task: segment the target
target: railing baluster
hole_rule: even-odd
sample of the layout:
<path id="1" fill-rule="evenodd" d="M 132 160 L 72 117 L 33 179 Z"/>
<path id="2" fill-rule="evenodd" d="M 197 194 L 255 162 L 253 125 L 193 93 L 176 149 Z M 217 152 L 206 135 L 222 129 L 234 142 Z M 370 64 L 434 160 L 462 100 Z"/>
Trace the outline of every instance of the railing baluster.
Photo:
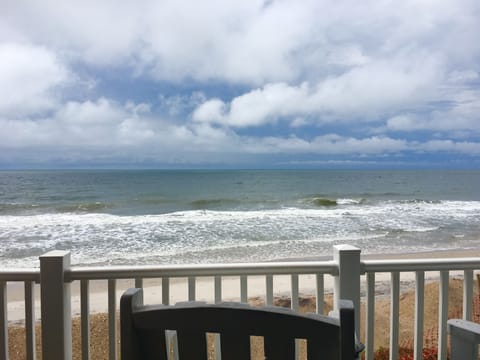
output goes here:
<path id="1" fill-rule="evenodd" d="M 108 312 L 109 346 L 109 360 L 117 360 L 117 339 L 116 316 L 116 279 L 108 279 Z"/>
<path id="2" fill-rule="evenodd" d="M 390 360 L 398 360 L 399 350 L 398 344 L 399 342 L 399 281 L 400 277 L 398 272 L 391 272 L 391 299 L 390 322 Z"/>
<path id="3" fill-rule="evenodd" d="M 143 278 L 135 278 L 135 288 L 143 288 Z"/>
<path id="4" fill-rule="evenodd" d="M 472 320 L 472 312 L 473 290 L 473 270 L 465 270 L 464 273 L 463 296 L 463 320 Z"/>
<path id="5" fill-rule="evenodd" d="M 80 283 L 81 310 L 81 338 L 82 356 L 82 360 L 90 360 L 90 318 L 89 295 L 89 280 L 81 280 Z"/>
<path id="6" fill-rule="evenodd" d="M 271 306 L 269 305 L 273 305 L 273 275 L 267 275 L 266 278 L 266 305 Z"/>
<path id="7" fill-rule="evenodd" d="M 195 301 L 196 299 L 196 278 L 192 276 L 191 276 L 189 277 L 188 278 L 188 301 Z"/>
<path id="8" fill-rule="evenodd" d="M 316 279 L 316 312 L 319 314 L 324 314 L 324 274 L 317 274 L 315 275 Z"/>
<path id="9" fill-rule="evenodd" d="M 165 305 L 169 305 L 170 303 L 170 282 L 168 277 L 163 277 L 162 280 L 162 303 Z"/>
<path id="10" fill-rule="evenodd" d="M 439 311 L 438 334 L 438 356 L 439 360 L 447 360 L 447 332 L 448 310 L 449 276 L 449 271 L 440 271 L 439 297 Z"/>
<path id="11" fill-rule="evenodd" d="M 416 278 L 415 293 L 415 303 L 414 336 L 414 360 L 423 360 L 423 345 L 424 323 L 424 275 L 425 275 L 424 271 L 417 271 L 415 274 Z"/>
<path id="12" fill-rule="evenodd" d="M 248 278 L 246 275 L 242 275 L 241 277 L 240 275 L 240 288 L 241 302 L 246 303 L 248 302 Z"/>
<path id="13" fill-rule="evenodd" d="M 366 338 L 366 360 L 373 360 L 374 352 L 374 335 L 375 313 L 375 273 L 367 273 L 366 278 L 367 283 L 366 294 L 366 332 L 365 330 Z"/>
<path id="14" fill-rule="evenodd" d="M 220 276 L 215 276 L 214 279 L 214 302 L 218 304 L 219 303 L 222 301 L 222 277 Z"/>
<path id="15" fill-rule="evenodd" d="M 296 311 L 298 311 L 299 307 L 299 278 L 298 274 L 292 274 L 291 277 L 291 308 Z"/>
<path id="16" fill-rule="evenodd" d="M 9 356 L 8 347 L 8 328 L 7 305 L 7 283 L 3 281 L 0 281 L 0 360 L 8 360 Z"/>
<path id="17" fill-rule="evenodd" d="M 35 284 L 33 281 L 25 281 L 24 285 L 25 293 L 25 319 L 26 341 L 26 356 L 27 360 L 34 360 L 36 357 L 35 334 L 35 296 L 35 292 L 34 288 Z"/>

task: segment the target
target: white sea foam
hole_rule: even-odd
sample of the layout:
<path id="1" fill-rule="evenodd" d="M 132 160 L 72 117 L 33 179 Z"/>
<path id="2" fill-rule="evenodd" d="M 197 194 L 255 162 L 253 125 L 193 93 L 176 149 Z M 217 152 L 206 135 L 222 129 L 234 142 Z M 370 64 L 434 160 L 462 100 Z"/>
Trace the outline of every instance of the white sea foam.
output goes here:
<path id="1" fill-rule="evenodd" d="M 351 205 L 360 204 L 365 200 L 363 199 L 356 199 L 340 198 L 342 199 L 337 199 L 336 201 L 338 205 Z"/>
<path id="2" fill-rule="evenodd" d="M 226 211 L 196 210 L 154 215 L 123 216 L 108 214 L 96 214 L 54 213 L 23 216 L 0 216 L 0 240 L 3 245 L 0 254 L 2 264 L 14 266 L 38 265 L 37 256 L 52 249 L 68 249 L 72 251 L 73 261 L 79 263 L 104 263 L 106 258 L 115 263 L 143 261 L 178 262 L 256 261 L 330 254 L 332 244 L 344 242 L 356 244 L 366 251 L 403 251 L 414 245 L 416 249 L 429 248 L 434 244 L 438 248 L 451 248 L 476 241 L 480 230 L 480 202 L 445 201 L 441 202 L 409 201 L 391 201 L 363 203 L 337 200 L 338 207 L 301 208 L 287 207 L 279 209 L 244 211 Z"/>

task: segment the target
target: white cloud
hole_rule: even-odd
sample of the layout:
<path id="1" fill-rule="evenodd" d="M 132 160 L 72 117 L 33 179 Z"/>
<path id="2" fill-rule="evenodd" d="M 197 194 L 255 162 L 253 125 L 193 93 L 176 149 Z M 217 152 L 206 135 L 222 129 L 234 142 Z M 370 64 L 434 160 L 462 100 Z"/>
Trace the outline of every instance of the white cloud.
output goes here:
<path id="1" fill-rule="evenodd" d="M 293 135 L 284 137 L 276 136 L 264 136 L 240 135 L 224 127 L 219 128 L 206 123 L 177 124 L 157 117 L 151 113 L 149 104 L 133 103 L 120 104 L 109 99 L 101 98 L 95 101 L 70 102 L 56 111 L 52 117 L 34 120 L 28 119 L 0 120 L 0 127 L 4 130 L 0 134 L 0 160 L 7 158 L 22 160 L 25 155 L 31 161 L 39 156 L 38 161 L 56 161 L 60 159 L 70 159 L 90 161 L 115 161 L 116 159 L 170 163 L 223 162 L 232 165 L 239 159 L 247 157 L 285 155 L 301 158 L 305 154 L 321 156 L 394 157 L 399 154 L 414 153 L 433 153 L 440 152 L 464 154 L 474 156 L 480 154 L 480 144 L 466 141 L 457 142 L 450 140 L 411 141 L 384 136 L 356 137 L 343 136 L 335 133 L 317 136 L 310 140 Z"/>
<path id="2" fill-rule="evenodd" d="M 10 43 L 0 43 L 0 116 L 7 114 L 12 117 L 27 114 L 33 112 L 40 112 L 50 109 L 55 106 L 58 100 L 56 89 L 67 81 L 69 76 L 67 69 L 61 64 L 56 55 L 44 47 L 30 45 Z"/>
<path id="3" fill-rule="evenodd" d="M 449 152 L 466 154 L 473 155 L 480 155 L 480 143 L 470 142 L 455 142 L 451 140 L 431 140 L 419 146 L 419 149 L 430 152 Z"/>
<path id="4" fill-rule="evenodd" d="M 196 109 L 193 117 L 197 120 L 214 122 L 236 127 L 256 126 L 275 122 L 282 117 L 293 121 L 298 115 L 315 117 L 318 123 L 334 121 L 355 122 L 360 119 L 364 121 L 375 121 L 393 112 L 425 104 L 429 100 L 441 95 L 436 90 L 442 75 L 442 63 L 432 56 L 418 57 L 418 64 L 412 65 L 402 61 L 394 63 L 380 62 L 371 62 L 364 66 L 359 66 L 339 76 L 330 77 L 312 86 L 305 82 L 298 86 L 291 86 L 285 83 L 273 83 L 236 97 L 228 105 L 215 99 L 207 101 Z"/>
<path id="5" fill-rule="evenodd" d="M 149 74 L 160 80 L 176 80 L 193 79 L 204 81 L 211 79 L 260 85 L 265 83 L 315 81 L 333 72 L 341 73 L 354 67 L 364 66 L 373 60 L 395 61 L 398 53 L 406 50 L 413 55 L 412 65 L 416 60 L 415 52 L 438 54 L 455 64 L 474 65 L 480 50 L 476 36 L 480 28 L 478 21 L 479 5 L 473 0 L 448 0 L 441 3 L 426 1 L 381 2 L 370 0 L 359 2 L 340 2 L 333 0 L 267 1 L 259 0 L 236 0 L 225 2 L 214 0 L 195 2 L 184 0 L 159 2 L 154 0 L 126 1 L 82 1 L 82 5 L 69 1 L 46 0 L 41 3 L 20 1 L 2 4 L 4 34 L 15 41 L 27 39 L 57 50 L 66 58 L 99 66 L 132 65 L 140 73 Z"/>
<path id="6" fill-rule="evenodd" d="M 16 38 L 25 39 L 35 43 L 39 43 L 56 50 L 64 57 L 72 60 L 107 66 L 121 64 L 126 60 L 130 59 L 137 46 L 138 37 L 145 25 L 140 17 L 141 12 L 145 10 L 145 2 L 138 4 L 134 1 L 119 2 L 110 0 L 101 1 L 87 0 L 80 3 L 69 1 L 46 0 L 41 3 L 33 1 L 23 0 L 2 5 L 4 15 L 1 20 L 5 22 L 5 28 L 11 29 Z"/>
<path id="7" fill-rule="evenodd" d="M 155 78 L 176 80 L 190 77 L 199 80 L 218 79 L 234 82 L 260 84 L 266 81 L 276 79 L 291 79 L 301 71 L 292 60 L 294 50 L 309 42 L 308 33 L 314 22 L 313 1 L 296 2 L 284 1 L 275 1 L 268 4 L 262 0 L 234 0 L 227 3 L 213 0 L 192 3 L 191 1 L 155 2 L 144 20 L 149 24 L 149 31 L 144 38 L 146 42 L 140 57 L 142 65 L 151 70 Z"/>
<path id="8" fill-rule="evenodd" d="M 236 135 L 231 132 L 213 127 L 208 124 L 180 125 L 153 115 L 150 110 L 150 104 L 129 102 L 122 104 L 106 98 L 100 98 L 94 101 L 75 102 L 71 101 L 60 107 L 49 117 L 33 119 L 26 118 L 12 120 L 0 118 L 0 148 L 6 154 L 23 154 L 28 148 L 33 159 L 39 154 L 51 159 L 73 154 L 77 159 L 115 157 L 125 156 L 127 158 L 157 157 L 162 159 L 166 156 L 172 156 L 176 154 L 194 156 L 211 152 L 233 152 Z"/>
<path id="9" fill-rule="evenodd" d="M 257 126 L 270 122 L 275 122 L 279 116 L 286 116 L 301 112 L 305 105 L 309 92 L 307 83 L 297 87 L 288 85 L 284 83 L 277 83 L 275 84 L 267 84 L 264 88 L 255 90 L 237 97 L 232 100 L 228 107 L 228 114 L 226 104 L 222 101 L 218 99 L 212 99 L 207 101 L 198 107 L 193 114 L 193 119 L 198 121 L 218 123 L 236 127 Z"/>
<path id="10" fill-rule="evenodd" d="M 421 129 L 425 129 L 425 125 L 421 123 L 419 119 L 415 116 L 410 114 L 401 114 L 393 117 L 387 120 L 386 126 L 388 130 L 393 131 L 413 131 Z"/>
<path id="11" fill-rule="evenodd" d="M 385 127 L 380 129 L 380 131 L 395 131 L 410 132 L 421 131 L 440 132 L 455 138 L 469 136 L 475 136 L 480 133 L 480 123 L 479 119 L 480 109 L 480 90 L 460 90 L 458 93 L 451 96 L 451 102 L 446 109 L 438 109 L 421 115 L 410 113 L 397 115 L 388 119 Z"/>
<path id="12" fill-rule="evenodd" d="M 211 99 L 203 103 L 196 108 L 192 116 L 195 121 L 202 122 L 222 122 L 223 120 L 225 109 L 225 105 L 223 101 L 215 98 L 216 99 Z"/>
<path id="13" fill-rule="evenodd" d="M 409 145 L 406 141 L 393 139 L 385 137 L 374 137 L 359 139 L 351 137 L 346 137 L 335 134 L 329 134 L 314 138 L 313 140 L 309 141 L 295 137 L 286 138 L 267 138 L 260 142 L 255 150 L 260 151 L 274 153 L 298 153 L 328 155 L 343 155 L 347 154 L 364 155 L 368 154 L 380 155 L 386 153 L 393 153 L 406 150 Z"/>
<path id="14" fill-rule="evenodd" d="M 45 0 L 40 3 L 22 0 L 0 4 L 0 148 L 24 154 L 58 157 L 58 146 L 73 158 L 108 157 L 166 159 L 188 162 L 273 154 L 365 155 L 374 157 L 412 152 L 445 152 L 479 155 L 476 139 L 480 133 L 480 91 L 478 87 L 480 50 L 480 3 L 475 0 L 408 0 L 397 3 L 391 1 L 281 0 L 188 1 L 127 0 L 122 2 L 86 0 L 79 4 L 68 1 Z M 108 80 L 122 76 L 133 89 L 116 89 Z M 65 92 L 65 86 L 83 87 L 81 78 L 102 86 Z M 264 127 L 260 136 L 256 128 L 281 122 L 288 125 Z M 135 101 L 127 101 L 125 93 L 135 93 Z M 336 124 L 352 130 L 342 134 Z M 313 132 L 305 136 L 305 126 Z"/>
<path id="15" fill-rule="evenodd" d="M 251 92 L 235 98 L 231 101 L 229 113 L 227 119 L 229 125 L 242 127 L 245 126 L 252 126 L 261 125 L 268 122 L 276 121 L 278 117 L 285 116 L 289 116 L 301 113 L 306 104 L 305 103 L 308 97 L 308 85 L 304 84 L 297 86 L 289 86 L 284 83 L 278 83 L 265 85 L 263 89 L 258 89 Z"/>
<path id="16" fill-rule="evenodd" d="M 134 144 L 137 142 L 141 143 L 151 138 L 152 134 L 148 117 L 138 116 L 138 112 L 144 113 L 149 107 L 144 104 L 138 104 L 134 106 L 130 103 L 122 105 L 104 98 L 94 101 L 76 102 L 70 101 L 58 108 L 51 117 L 14 119 L 0 119 L 0 126 L 3 130 L 0 134 L 0 143 L 5 147 L 15 148 L 40 147 L 54 148 L 58 146 L 72 148 L 80 148 L 95 147 L 105 149 L 113 146 Z"/>
<path id="17" fill-rule="evenodd" d="M 455 70 L 450 73 L 448 78 L 448 82 L 453 83 L 459 83 L 461 84 L 467 81 L 473 81 L 479 79 L 480 77 L 479 73 L 475 71 L 471 70 Z"/>

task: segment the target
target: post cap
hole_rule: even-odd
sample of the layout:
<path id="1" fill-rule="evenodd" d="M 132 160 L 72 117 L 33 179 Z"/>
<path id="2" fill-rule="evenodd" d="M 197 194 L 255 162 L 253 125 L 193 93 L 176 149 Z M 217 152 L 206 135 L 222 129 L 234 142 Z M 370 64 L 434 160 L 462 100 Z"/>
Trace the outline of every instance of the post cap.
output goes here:
<path id="1" fill-rule="evenodd" d="M 361 249 L 357 247 L 347 244 L 342 244 L 338 245 L 334 245 L 334 249 L 337 251 L 342 251 L 357 252 L 361 252 Z"/>
<path id="2" fill-rule="evenodd" d="M 70 256 L 70 252 L 68 251 L 58 250 L 55 250 L 48 252 L 40 256 L 40 258 L 56 258 L 61 257 Z"/>

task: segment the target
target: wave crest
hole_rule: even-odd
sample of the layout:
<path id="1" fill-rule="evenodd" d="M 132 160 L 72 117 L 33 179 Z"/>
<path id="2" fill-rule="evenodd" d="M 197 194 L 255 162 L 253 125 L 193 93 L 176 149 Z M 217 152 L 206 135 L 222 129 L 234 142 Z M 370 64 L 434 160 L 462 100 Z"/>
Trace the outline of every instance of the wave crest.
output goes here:
<path id="1" fill-rule="evenodd" d="M 106 203 L 100 202 L 92 202 L 88 203 L 68 204 L 56 207 L 57 212 L 64 213 L 92 213 L 101 212 L 107 209 L 111 208 L 111 205 Z"/>
<path id="2" fill-rule="evenodd" d="M 334 200 L 326 198 L 313 198 L 311 201 L 313 205 L 318 206 L 325 207 L 336 206 L 338 205 L 337 200 Z"/>
<path id="3" fill-rule="evenodd" d="M 216 199 L 201 199 L 195 200 L 191 202 L 191 205 L 193 209 L 207 209 L 223 207 L 228 206 L 232 206 L 238 204 L 239 202 L 238 200 L 226 198 L 220 198 Z"/>

